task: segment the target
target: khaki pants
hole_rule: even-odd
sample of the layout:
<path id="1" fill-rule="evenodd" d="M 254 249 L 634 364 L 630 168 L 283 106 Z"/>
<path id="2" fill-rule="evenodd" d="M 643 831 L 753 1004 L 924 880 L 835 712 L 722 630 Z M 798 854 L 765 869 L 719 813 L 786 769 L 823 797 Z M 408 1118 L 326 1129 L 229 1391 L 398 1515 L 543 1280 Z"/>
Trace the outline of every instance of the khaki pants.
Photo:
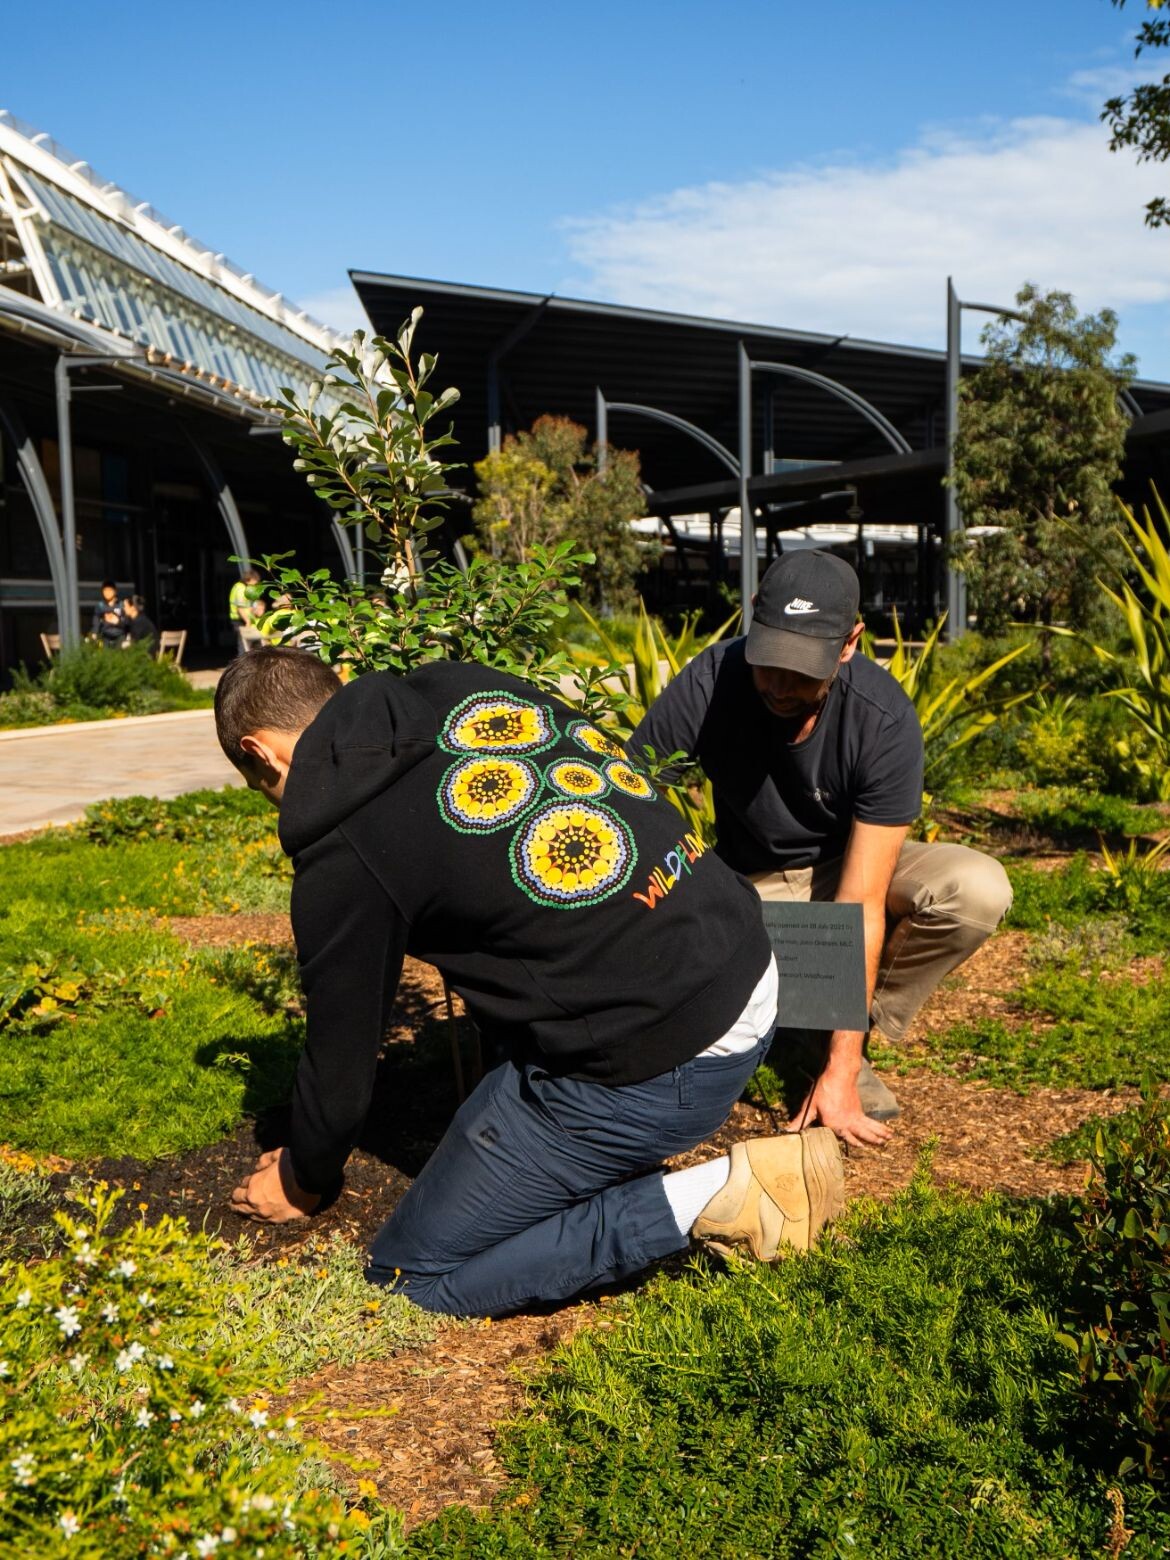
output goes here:
<path id="1" fill-rule="evenodd" d="M 967 960 L 995 930 L 1011 906 L 1013 892 L 1001 863 L 978 851 L 958 844 L 906 842 L 902 848 L 887 897 L 887 929 L 870 1018 L 889 1039 L 902 1039 L 918 1010 L 947 974 Z M 843 857 L 814 867 L 750 875 L 763 901 L 833 900 L 843 865 Z"/>

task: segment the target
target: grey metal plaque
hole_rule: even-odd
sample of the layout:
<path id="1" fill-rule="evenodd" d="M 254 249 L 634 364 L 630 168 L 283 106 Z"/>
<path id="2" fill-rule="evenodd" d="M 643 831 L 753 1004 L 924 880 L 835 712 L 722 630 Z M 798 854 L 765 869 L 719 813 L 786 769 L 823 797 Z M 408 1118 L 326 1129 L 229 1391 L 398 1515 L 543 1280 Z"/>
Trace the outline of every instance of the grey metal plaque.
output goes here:
<path id="1" fill-rule="evenodd" d="M 869 1030 L 869 1021 L 866 1002 L 863 916 L 861 904 L 826 902 L 762 902 L 762 911 L 776 958 L 779 975 L 778 1026 L 822 1030 Z"/>

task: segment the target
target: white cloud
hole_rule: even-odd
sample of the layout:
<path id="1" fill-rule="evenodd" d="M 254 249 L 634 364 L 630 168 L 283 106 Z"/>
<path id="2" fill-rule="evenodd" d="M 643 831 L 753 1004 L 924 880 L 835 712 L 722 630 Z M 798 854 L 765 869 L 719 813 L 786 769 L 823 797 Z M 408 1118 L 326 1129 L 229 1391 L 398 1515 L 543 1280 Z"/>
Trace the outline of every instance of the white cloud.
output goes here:
<path id="1" fill-rule="evenodd" d="M 1146 373 L 1170 368 L 1170 309 L 1146 312 L 1143 305 L 1170 305 L 1170 234 L 1143 226 L 1145 202 L 1170 187 L 1170 168 L 1137 165 L 1128 154 L 1110 154 L 1104 126 L 1051 116 L 993 123 L 960 133 L 933 130 L 888 162 L 836 161 L 769 172 L 749 180 L 682 188 L 634 206 L 566 222 L 569 250 L 583 274 L 576 283 L 585 294 L 610 301 L 925 345 L 938 345 L 945 336 L 945 277 L 953 275 L 961 297 L 1008 304 L 1023 281 L 1070 291 L 1084 310 L 1110 306 L 1141 325 L 1141 340 L 1123 328 L 1122 345 L 1139 352 Z"/>
<path id="2" fill-rule="evenodd" d="M 304 297 L 299 300 L 297 306 L 321 323 L 342 334 L 348 335 L 357 329 L 370 330 L 370 324 L 353 285 L 347 284 Z"/>

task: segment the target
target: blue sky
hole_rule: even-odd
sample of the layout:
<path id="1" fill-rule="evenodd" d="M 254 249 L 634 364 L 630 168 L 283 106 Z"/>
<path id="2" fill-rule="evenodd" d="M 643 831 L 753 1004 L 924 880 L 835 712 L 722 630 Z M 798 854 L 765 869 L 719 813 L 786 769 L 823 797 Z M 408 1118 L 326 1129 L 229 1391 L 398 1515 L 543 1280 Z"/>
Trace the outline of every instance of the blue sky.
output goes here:
<path id="1" fill-rule="evenodd" d="M 1109 153 L 1095 113 L 1113 85 L 1133 78 L 1131 36 L 1143 7 L 1134 0 L 1120 13 L 1105 0 L 980 0 L 980 4 L 661 0 L 431 5 L 362 0 L 343 6 L 206 1 L 197 7 L 57 0 L 50 12 L 9 7 L 0 36 L 0 105 L 58 138 L 102 173 L 155 205 L 202 240 L 339 327 L 357 322 L 345 272 L 353 267 L 577 295 L 931 344 L 941 341 L 943 285 L 950 269 L 967 296 L 1005 300 L 1024 279 L 1071 289 L 1084 307 L 1115 306 L 1144 375 L 1170 379 L 1170 234 L 1144 230 L 1141 207 L 1170 177 Z"/>

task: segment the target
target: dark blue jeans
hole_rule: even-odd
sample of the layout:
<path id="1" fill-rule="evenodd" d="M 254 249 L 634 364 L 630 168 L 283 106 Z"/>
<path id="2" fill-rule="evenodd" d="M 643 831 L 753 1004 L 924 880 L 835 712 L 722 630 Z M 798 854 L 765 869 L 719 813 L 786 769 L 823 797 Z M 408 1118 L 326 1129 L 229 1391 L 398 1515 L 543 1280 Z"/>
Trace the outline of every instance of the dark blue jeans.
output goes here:
<path id="1" fill-rule="evenodd" d="M 428 1310 L 459 1315 L 502 1315 L 538 1302 L 556 1301 L 639 1272 L 650 1263 L 686 1247 L 665 1196 L 661 1173 L 627 1179 L 704 1140 L 721 1126 L 767 1048 L 771 1033 L 745 1054 L 694 1060 L 640 1084 L 616 1087 L 552 1076 L 538 1066 L 503 1063 L 490 1072 L 461 1107 L 430 1160 L 373 1242 L 368 1278 L 395 1288 Z"/>

